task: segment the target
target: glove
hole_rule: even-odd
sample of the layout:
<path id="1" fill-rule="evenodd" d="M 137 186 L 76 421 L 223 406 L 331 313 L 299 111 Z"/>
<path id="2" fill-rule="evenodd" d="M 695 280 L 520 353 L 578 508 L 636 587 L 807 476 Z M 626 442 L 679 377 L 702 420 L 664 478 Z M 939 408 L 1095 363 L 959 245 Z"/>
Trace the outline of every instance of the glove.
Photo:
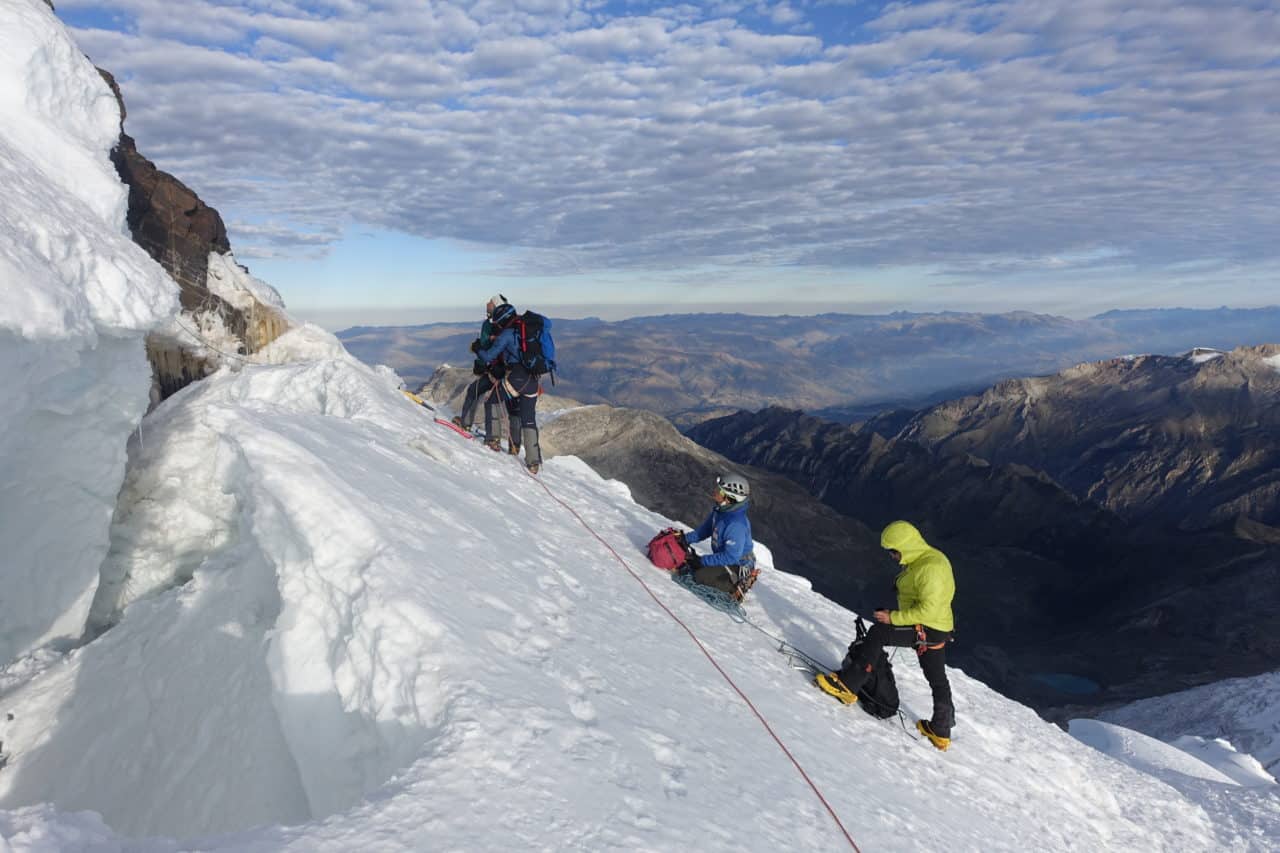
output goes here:
<path id="1" fill-rule="evenodd" d="M 479 338 L 476 338 L 470 345 L 470 351 L 473 353 L 477 353 L 481 347 L 481 342 Z"/>
<path id="2" fill-rule="evenodd" d="M 475 359 L 473 365 L 473 375 L 482 376 L 487 373 L 487 366 L 481 359 Z"/>
<path id="3" fill-rule="evenodd" d="M 681 570 L 685 573 L 691 573 L 695 572 L 702 567 L 702 563 L 698 554 L 689 548 L 687 560 Z"/>

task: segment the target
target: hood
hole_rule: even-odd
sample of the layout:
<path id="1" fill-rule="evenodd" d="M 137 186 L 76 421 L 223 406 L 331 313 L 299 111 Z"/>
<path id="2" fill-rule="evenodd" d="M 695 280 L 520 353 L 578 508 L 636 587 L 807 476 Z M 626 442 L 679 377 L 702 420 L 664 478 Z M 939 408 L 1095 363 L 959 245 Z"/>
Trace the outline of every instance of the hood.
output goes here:
<path id="1" fill-rule="evenodd" d="M 894 521 L 887 526 L 882 533 L 881 540 L 881 547 L 898 551 L 901 555 L 900 563 L 905 566 L 926 552 L 930 547 L 916 527 L 907 521 Z"/>

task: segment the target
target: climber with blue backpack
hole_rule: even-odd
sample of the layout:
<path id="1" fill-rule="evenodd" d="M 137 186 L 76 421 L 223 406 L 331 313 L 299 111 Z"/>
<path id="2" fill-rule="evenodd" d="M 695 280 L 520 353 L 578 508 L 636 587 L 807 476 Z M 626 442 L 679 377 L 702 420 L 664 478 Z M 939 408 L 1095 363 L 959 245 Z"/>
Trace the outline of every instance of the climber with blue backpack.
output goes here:
<path id="1" fill-rule="evenodd" d="M 489 319 L 495 332 L 491 344 L 476 349 L 477 359 L 485 364 L 493 388 L 486 399 L 486 446 L 494 450 L 502 450 L 497 424 L 510 415 L 510 426 L 508 432 L 509 452 L 516 456 L 524 446 L 526 466 L 531 473 L 537 474 L 542 463 L 536 417 L 537 400 L 542 391 L 539 377 L 556 369 L 554 343 L 550 335 L 551 320 L 531 311 L 519 314 L 510 303 L 504 302 L 495 306 Z"/>

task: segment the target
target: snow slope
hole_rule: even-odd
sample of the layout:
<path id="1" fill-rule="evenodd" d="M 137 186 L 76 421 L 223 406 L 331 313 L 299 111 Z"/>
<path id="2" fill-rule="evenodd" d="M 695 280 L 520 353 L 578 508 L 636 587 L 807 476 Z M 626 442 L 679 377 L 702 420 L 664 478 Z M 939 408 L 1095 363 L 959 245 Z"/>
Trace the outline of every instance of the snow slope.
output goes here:
<path id="1" fill-rule="evenodd" d="M 1273 775 L 1280 771 L 1280 673 L 1269 673 L 1253 677 L 1230 679 L 1172 694 L 1141 700 L 1101 714 L 1103 720 L 1134 729 L 1165 741 L 1188 737 L 1208 741 L 1225 740 L 1235 749 L 1252 756 Z"/>
<path id="2" fill-rule="evenodd" d="M 1280 842 L 1280 799 L 1275 781 L 1252 756 L 1239 753 L 1224 739 L 1210 740 L 1192 736 L 1181 736 L 1167 743 L 1110 722 L 1077 719 L 1070 722 L 1070 733 L 1102 752 L 1167 783 L 1190 801 L 1198 803 L 1217 825 L 1232 827 L 1230 844 L 1224 842 L 1224 849 L 1275 850 Z"/>
<path id="3" fill-rule="evenodd" d="M 810 687 L 764 633 L 714 610 L 644 562 L 640 548 L 666 522 L 573 458 L 552 459 L 539 477 L 440 426 L 396 390 L 394 377 L 341 356 L 222 372 L 166 401 L 144 424 L 112 537 L 112 559 L 128 569 L 121 617 L 102 637 L 15 685 L 5 698 L 13 760 L 0 776 L 0 831 L 16 849 L 39 849 L 34 833 L 77 835 L 85 849 L 114 849 L 122 837 L 177 835 L 210 850 L 490 849 L 823 850 L 848 846 L 831 816 L 747 704 L 646 590 L 546 487 L 591 526 L 697 636 L 794 755 L 863 850 L 1161 849 L 1264 848 L 1168 785 L 1084 747 L 1028 710 L 952 670 L 960 721 L 952 751 L 942 755 L 888 722 L 839 706 Z M 746 609 L 758 628 L 831 660 L 839 657 L 852 632 L 852 615 L 813 592 L 799 577 L 767 570 Z M 908 714 L 927 713 L 929 692 L 912 659 L 899 655 L 899 681 Z M 313 330 L 282 338 L 275 357 L 322 352 Z M 149 840 L 127 849 L 168 850 L 191 845 Z M 112 829 L 67 811 L 100 812 Z"/>
<path id="4" fill-rule="evenodd" d="M 853 633 L 852 615 L 760 557 L 766 571 L 737 622 L 646 565 L 639 552 L 653 531 L 668 524 L 572 457 L 551 459 L 539 477 L 442 427 L 397 391 L 395 375 L 361 366 L 316 328 L 296 328 L 237 370 L 229 367 L 173 396 L 139 424 L 147 394 L 142 334 L 168 321 L 177 306 L 167 280 L 123 235 L 123 193 L 104 160 L 118 121 L 113 98 L 40 0 L 0 0 L 0 160 L 7 200 L 0 212 L 0 538 L 0 735 L 10 759 L 0 773 L 0 851 L 693 850 L 832 850 L 859 845 L 866 850 L 1272 849 L 1280 831 L 1260 792 L 1243 813 L 1213 789 L 1176 786 L 1100 754 L 958 672 L 951 672 L 960 719 L 952 752 L 940 754 L 892 721 L 879 722 L 818 694 L 775 648 L 779 637 L 834 662 Z M 909 654 L 899 654 L 899 684 L 908 715 L 926 713 L 929 693 Z M 91 642 L 45 643 L 87 627 Z"/>
<path id="5" fill-rule="evenodd" d="M 1168 744 L 1127 728 L 1096 720 L 1077 719 L 1070 722 L 1069 731 L 1076 738 L 1105 753 L 1156 776 L 1178 774 L 1185 777 L 1228 785 L 1239 785 L 1235 779 L 1203 760 L 1174 745 Z"/>
<path id="6" fill-rule="evenodd" d="M 107 528 L 125 464 L 125 441 L 148 404 L 151 374 L 144 355 L 143 335 L 177 311 L 176 288 L 125 232 L 127 194 L 107 157 L 119 134 L 120 114 L 113 94 L 42 0 L 0 0 L 0 185 L 5 189 L 0 211 L 0 425 L 0 574 L 0 663 L 54 639 L 79 635 L 107 545 Z"/>

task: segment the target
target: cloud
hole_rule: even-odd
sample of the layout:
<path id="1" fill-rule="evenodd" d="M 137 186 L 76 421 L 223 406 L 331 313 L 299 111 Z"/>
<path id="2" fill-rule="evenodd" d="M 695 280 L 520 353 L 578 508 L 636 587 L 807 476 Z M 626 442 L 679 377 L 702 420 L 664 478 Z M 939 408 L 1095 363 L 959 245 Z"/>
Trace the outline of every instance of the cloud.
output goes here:
<path id="1" fill-rule="evenodd" d="M 238 221 L 291 223 L 242 238 L 281 251 L 314 251 L 317 245 L 285 234 L 335 235 L 349 223 L 529 250 L 521 256 L 547 273 L 765 263 L 815 268 L 923 264 L 1009 275 L 1047 258 L 1087 258 L 1115 251 L 1137 270 L 1210 258 L 1235 263 L 1275 261 L 1280 253 L 1280 210 L 1274 202 L 1280 132 L 1280 11 L 1259 3 L 1087 0 L 1066 4 L 956 0 L 887 6 L 867 22 L 865 7 L 850 3 L 604 4 L 579 0 L 487 0 L 425 4 L 412 0 L 187 0 L 177 15 L 170 0 L 116 0 L 119 32 L 86 25 L 75 32 L 89 55 L 120 78 L 129 107 L 128 127 L 143 151 Z M 59 12 L 71 18 L 98 0 L 59 0 Z M 829 26 L 831 16 L 856 16 L 854 28 Z"/>

